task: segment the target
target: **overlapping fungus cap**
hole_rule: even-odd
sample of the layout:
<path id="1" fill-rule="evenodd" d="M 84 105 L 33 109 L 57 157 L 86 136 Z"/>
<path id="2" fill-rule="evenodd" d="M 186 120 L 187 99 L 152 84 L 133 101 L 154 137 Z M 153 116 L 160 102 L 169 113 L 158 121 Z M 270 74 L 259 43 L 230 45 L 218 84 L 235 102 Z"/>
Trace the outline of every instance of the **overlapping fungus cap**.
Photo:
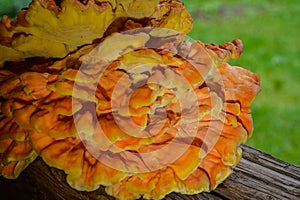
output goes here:
<path id="1" fill-rule="evenodd" d="M 48 165 L 65 171 L 69 185 L 78 190 L 92 191 L 98 189 L 100 185 L 105 186 L 107 193 L 119 199 L 136 199 L 142 196 L 147 199 L 160 199 L 170 192 L 179 192 L 185 194 L 192 194 L 212 190 L 228 176 L 241 157 L 240 144 L 245 142 L 253 130 L 250 105 L 259 90 L 259 77 L 251 72 L 239 67 L 231 66 L 227 63 L 230 58 L 238 58 L 242 51 L 242 42 L 237 39 L 219 46 L 212 44 L 206 45 L 198 41 L 186 40 L 185 34 L 191 30 L 191 18 L 180 1 L 129 1 L 125 0 L 113 1 L 49 1 L 33 0 L 28 9 L 20 11 L 17 19 L 13 21 L 4 16 L 0 25 L 0 62 L 2 66 L 0 73 L 1 116 L 0 121 L 0 171 L 2 176 L 15 179 L 25 167 L 39 155 Z"/>
<path id="2" fill-rule="evenodd" d="M 49 135 L 54 136 L 58 132 L 63 131 L 64 137 L 76 134 L 76 130 L 72 124 L 72 113 L 66 102 L 71 102 L 72 82 L 62 82 L 46 86 L 59 78 L 58 74 L 69 68 L 76 68 L 76 59 L 80 56 L 89 52 L 93 47 L 77 49 L 81 46 L 92 43 L 111 33 L 145 26 L 158 27 L 166 27 L 181 31 L 186 33 L 191 30 L 191 18 L 181 2 L 175 1 L 150 1 L 146 3 L 142 1 L 75 1 L 71 0 L 59 1 L 49 0 L 45 1 L 33 0 L 28 9 L 24 9 L 19 12 L 17 19 L 13 19 L 3 16 L 0 25 L 0 41 L 1 89 L 1 139 L 3 143 L 1 147 L 1 172 L 5 177 L 9 170 L 9 177 L 16 178 L 19 174 L 36 156 L 25 141 L 28 141 L 28 131 L 33 129 L 31 115 L 35 112 L 37 120 L 46 123 L 44 127 L 39 128 L 37 123 L 33 125 L 40 132 L 51 130 Z M 26 164 L 19 164 L 18 170 L 14 172 L 14 167 L 6 167 L 17 165 L 12 163 L 13 159 L 7 159 L 20 144 L 25 145 L 27 149 Z M 57 121 L 57 117 L 61 111 L 66 117 Z M 77 52 L 61 61 L 57 60 L 66 56 L 73 51 Z M 54 87 L 56 91 L 51 90 L 46 87 Z M 15 135 L 23 135 L 16 139 Z M 17 133 L 15 129 L 21 129 Z"/>
<path id="3" fill-rule="evenodd" d="M 174 0 L 163 1 L 153 0 L 146 1 L 138 0 L 131 1 L 127 0 L 102 1 L 96 0 L 65 0 L 61 1 L 49 0 L 33 0 L 28 8 L 19 12 L 17 19 L 12 20 L 4 15 L 0 24 L 0 49 L 1 53 L 0 58 L 0 64 L 7 61 L 37 56 L 46 57 L 63 57 L 83 45 L 92 43 L 95 39 L 99 39 L 113 32 L 145 26 L 171 28 L 186 33 L 190 31 L 192 21 L 190 16 L 183 6 L 181 2 Z"/>

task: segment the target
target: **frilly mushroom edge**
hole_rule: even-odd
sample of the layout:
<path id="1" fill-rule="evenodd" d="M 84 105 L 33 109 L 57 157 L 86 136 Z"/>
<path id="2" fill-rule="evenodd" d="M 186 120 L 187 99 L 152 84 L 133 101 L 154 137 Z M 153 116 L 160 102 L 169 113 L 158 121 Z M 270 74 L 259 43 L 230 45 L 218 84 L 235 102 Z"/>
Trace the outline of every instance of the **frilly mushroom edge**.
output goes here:
<path id="1" fill-rule="evenodd" d="M 243 50 L 242 42 L 238 39 L 219 45 L 203 43 L 199 41 L 183 41 L 184 36 L 192 29 L 192 19 L 181 1 L 173 0 L 144 2 L 127 0 L 105 1 L 89 0 L 85 1 L 73 0 L 56 1 L 52 0 L 33 0 L 28 9 L 21 10 L 17 18 L 13 20 L 3 16 L 0 25 L 0 175 L 6 178 L 17 178 L 24 169 L 39 156 L 50 166 L 63 170 L 67 175 L 67 181 L 70 186 L 80 191 L 93 191 L 104 185 L 108 194 L 120 199 L 161 199 L 171 192 L 179 192 L 185 194 L 194 194 L 213 190 L 230 175 L 242 156 L 242 151 L 239 145 L 245 143 L 253 131 L 253 125 L 250 106 L 260 89 L 258 75 L 240 67 L 228 65 L 228 60 L 238 58 Z M 150 153 L 152 161 L 148 163 L 142 155 Z M 100 161 L 114 159 L 114 167 Z M 171 154 L 178 154 L 173 161 L 168 160 Z M 158 42 L 162 45 L 157 48 L 150 48 Z M 177 33 L 161 31 L 165 29 L 173 30 Z M 82 68 L 88 60 L 90 66 Z M 141 70 L 135 70 L 137 66 L 143 66 Z M 101 60 L 93 60 L 96 55 Z"/>

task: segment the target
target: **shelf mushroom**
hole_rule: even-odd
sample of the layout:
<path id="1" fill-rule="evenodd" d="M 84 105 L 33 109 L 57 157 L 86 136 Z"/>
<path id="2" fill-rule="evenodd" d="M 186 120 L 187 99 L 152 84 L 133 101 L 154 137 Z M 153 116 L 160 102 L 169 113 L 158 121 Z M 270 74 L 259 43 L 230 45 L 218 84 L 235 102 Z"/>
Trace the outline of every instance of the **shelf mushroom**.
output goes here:
<path id="1" fill-rule="evenodd" d="M 250 105 L 260 89 L 258 76 L 250 71 L 228 64 L 229 59 L 239 57 L 243 49 L 241 41 L 237 39 L 222 45 L 206 44 L 188 39 L 185 35 L 191 30 L 192 19 L 180 1 L 173 0 L 148 2 L 124 0 L 110 1 L 51 1 L 33 0 L 28 9 L 20 11 L 17 20 L 12 20 L 4 16 L 0 25 L 0 103 L 0 174 L 7 178 L 16 178 L 38 155 L 50 166 L 63 170 L 67 175 L 67 181 L 70 186 L 80 191 L 93 191 L 104 185 L 108 194 L 120 199 L 160 199 L 172 192 L 191 194 L 212 190 L 230 175 L 234 167 L 240 160 L 242 152 L 239 146 L 251 136 L 253 129 Z"/>

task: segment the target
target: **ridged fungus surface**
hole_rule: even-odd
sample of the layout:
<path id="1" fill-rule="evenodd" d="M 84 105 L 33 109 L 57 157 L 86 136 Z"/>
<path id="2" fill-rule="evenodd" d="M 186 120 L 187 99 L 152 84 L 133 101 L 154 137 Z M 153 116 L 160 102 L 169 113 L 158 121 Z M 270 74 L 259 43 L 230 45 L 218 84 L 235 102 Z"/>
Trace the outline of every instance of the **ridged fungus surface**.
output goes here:
<path id="1" fill-rule="evenodd" d="M 239 39 L 219 45 L 213 44 L 204 44 L 199 41 L 189 39 L 185 36 L 192 28 L 192 19 L 180 1 L 174 0 L 149 1 L 133 0 L 111 0 L 107 1 L 91 0 L 33 0 L 28 9 L 21 10 L 16 19 L 2 18 L 0 26 L 0 175 L 6 178 L 17 178 L 24 169 L 39 156 L 50 166 L 65 171 L 70 186 L 80 191 L 92 191 L 104 186 L 108 194 L 120 199 L 160 199 L 172 192 L 187 194 L 194 194 L 214 189 L 231 174 L 233 169 L 241 158 L 242 152 L 239 146 L 251 136 L 253 129 L 250 105 L 259 91 L 259 76 L 245 69 L 227 64 L 231 58 L 238 59 L 243 50 L 243 45 Z"/>

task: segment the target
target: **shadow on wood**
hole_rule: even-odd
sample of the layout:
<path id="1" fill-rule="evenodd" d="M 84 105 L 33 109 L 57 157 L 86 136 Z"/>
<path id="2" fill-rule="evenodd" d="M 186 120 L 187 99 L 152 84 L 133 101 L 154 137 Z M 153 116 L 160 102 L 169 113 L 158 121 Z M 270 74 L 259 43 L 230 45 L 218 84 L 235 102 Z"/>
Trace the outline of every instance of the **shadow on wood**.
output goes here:
<path id="1" fill-rule="evenodd" d="M 188 196 L 175 193 L 170 194 L 164 199 L 171 200 L 179 200 L 212 199 L 216 200 L 221 199 L 300 199 L 300 167 L 288 164 L 260 151 L 247 146 L 242 146 L 243 152 L 243 158 L 234 170 L 234 173 L 214 190 L 210 193 L 203 193 L 196 195 L 192 195 Z M 88 200 L 95 199 L 100 200 L 115 199 L 106 195 L 103 188 L 93 192 L 79 192 L 69 187 L 65 180 L 65 176 L 64 172 L 47 166 L 41 159 L 38 159 L 33 163 L 22 173 L 18 179 L 14 180 L 8 180 L 0 177 L 0 189 L 1 199 L 26 200 L 30 199 L 35 200 L 50 200 L 77 199 Z"/>

